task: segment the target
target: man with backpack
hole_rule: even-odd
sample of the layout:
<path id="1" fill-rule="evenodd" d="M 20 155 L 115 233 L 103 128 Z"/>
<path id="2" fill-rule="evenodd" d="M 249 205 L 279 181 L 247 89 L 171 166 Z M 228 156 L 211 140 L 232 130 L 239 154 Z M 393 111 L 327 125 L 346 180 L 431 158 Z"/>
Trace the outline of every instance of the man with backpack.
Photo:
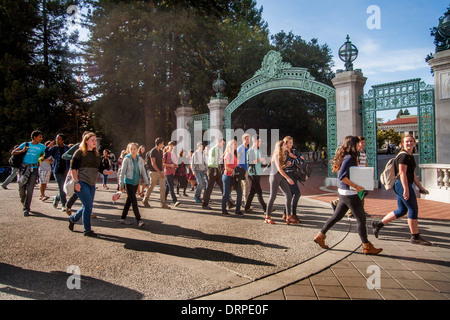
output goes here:
<path id="1" fill-rule="evenodd" d="M 32 141 L 23 143 L 11 152 L 13 156 L 23 154 L 23 160 L 19 172 L 19 178 L 18 182 L 20 199 L 23 207 L 23 215 L 28 217 L 32 199 L 34 187 L 38 178 L 39 159 L 45 152 L 45 147 L 41 142 L 43 138 L 43 133 L 37 130 L 32 132 L 31 137 Z"/>

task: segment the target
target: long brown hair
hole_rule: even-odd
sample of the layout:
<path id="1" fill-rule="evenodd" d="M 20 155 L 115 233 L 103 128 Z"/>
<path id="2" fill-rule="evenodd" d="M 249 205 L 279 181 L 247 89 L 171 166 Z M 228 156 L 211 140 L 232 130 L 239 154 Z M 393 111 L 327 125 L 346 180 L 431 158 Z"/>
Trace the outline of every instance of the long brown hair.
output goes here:
<path id="1" fill-rule="evenodd" d="M 79 148 L 82 152 L 83 156 L 87 156 L 86 155 L 88 151 L 87 149 L 87 145 L 86 141 L 90 139 L 91 137 L 96 136 L 95 133 L 91 132 L 89 132 L 85 134 Z M 92 149 L 97 157 L 99 156 L 99 152 L 98 152 L 97 148 Z"/>
<path id="2" fill-rule="evenodd" d="M 282 149 L 285 142 L 282 140 L 281 140 L 276 143 L 273 154 L 272 159 L 273 161 L 275 158 L 275 156 L 278 156 L 279 166 L 282 169 L 286 161 L 286 156 L 285 151 L 284 153 Z"/>
<path id="3" fill-rule="evenodd" d="M 333 164 L 332 169 L 333 172 L 337 172 L 340 170 L 343 159 L 346 155 L 351 155 L 354 160 L 356 164 L 358 152 L 357 151 L 357 145 L 359 141 L 359 138 L 355 136 L 348 136 L 344 138 L 344 141 L 340 148 L 337 150 L 335 155 L 332 160 L 331 160 Z"/>

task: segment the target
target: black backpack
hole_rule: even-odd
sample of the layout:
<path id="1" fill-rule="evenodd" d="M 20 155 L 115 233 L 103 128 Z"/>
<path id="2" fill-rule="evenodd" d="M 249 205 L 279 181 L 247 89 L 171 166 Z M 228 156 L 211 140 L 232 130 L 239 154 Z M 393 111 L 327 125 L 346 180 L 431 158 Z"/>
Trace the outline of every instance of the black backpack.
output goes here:
<path id="1" fill-rule="evenodd" d="M 27 152 L 23 152 L 16 155 L 12 155 L 8 161 L 11 167 L 16 168 L 20 168 L 23 162 L 24 156 L 25 156 Z M 25 147 L 28 147 L 29 145 L 28 141 L 27 143 L 26 141 Z"/>
<path id="2" fill-rule="evenodd" d="M 294 164 L 293 168 L 293 172 L 294 178 L 303 184 L 311 175 L 311 168 L 309 164 L 305 161 L 301 159 L 300 159 L 299 163 Z"/>

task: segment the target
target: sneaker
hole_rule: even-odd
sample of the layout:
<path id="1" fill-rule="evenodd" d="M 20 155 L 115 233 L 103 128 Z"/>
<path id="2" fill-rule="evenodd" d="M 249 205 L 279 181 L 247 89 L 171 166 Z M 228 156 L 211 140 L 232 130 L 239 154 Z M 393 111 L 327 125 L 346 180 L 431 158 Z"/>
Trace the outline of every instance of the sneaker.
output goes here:
<path id="1" fill-rule="evenodd" d="M 6 190 L 8 190 L 7 186 L 1 185 L 2 188 Z"/>
<path id="2" fill-rule="evenodd" d="M 120 219 L 120 223 L 126 225 L 131 225 L 131 222 L 130 222 L 125 219 Z"/>
<path id="3" fill-rule="evenodd" d="M 231 215 L 227 212 L 229 211 L 224 211 L 223 213 L 222 211 L 222 215 L 228 216 Z"/>
<path id="4" fill-rule="evenodd" d="M 65 211 L 68 216 L 71 216 L 72 212 L 71 213 L 71 208 L 67 208 L 67 206 Z"/>
<path id="5" fill-rule="evenodd" d="M 203 206 L 202 204 L 202 209 L 207 210 L 212 210 L 212 209 L 209 205 Z"/>
<path id="6" fill-rule="evenodd" d="M 97 237 L 97 234 L 93 233 L 95 232 L 91 230 L 90 231 L 86 231 L 84 232 L 84 236 L 91 237 Z"/>
<path id="7" fill-rule="evenodd" d="M 201 200 L 196 197 L 194 197 L 194 201 L 197 203 L 201 203 Z"/>
<path id="8" fill-rule="evenodd" d="M 337 210 L 336 209 L 336 206 L 334 202 L 335 201 L 330 201 L 330 205 L 331 205 L 333 211 Z"/>
<path id="9" fill-rule="evenodd" d="M 245 214 L 241 211 L 238 211 L 234 213 L 237 215 L 243 216 Z"/>
<path id="10" fill-rule="evenodd" d="M 149 201 L 142 201 L 142 203 L 144 206 L 145 207 L 150 208 L 151 207 L 149 203 L 147 202 Z"/>
<path id="11" fill-rule="evenodd" d="M 410 241 L 413 244 L 429 246 L 433 245 L 432 244 L 432 243 L 424 239 L 419 235 L 421 234 L 416 234 L 418 235 L 412 235 Z"/>
<path id="12" fill-rule="evenodd" d="M 25 209 L 23 212 L 24 217 L 28 217 L 29 215 L 29 210 Z"/>
<path id="13" fill-rule="evenodd" d="M 69 227 L 68 227 L 70 231 L 74 232 L 72 231 L 74 231 L 74 227 L 75 223 L 73 223 L 69 218 Z"/>
<path id="14" fill-rule="evenodd" d="M 56 209 L 58 205 L 59 201 L 54 195 L 53 200 L 53 207 Z"/>
<path id="15" fill-rule="evenodd" d="M 166 204 L 161 204 L 161 208 L 166 209 L 172 209 Z"/>
<path id="16" fill-rule="evenodd" d="M 146 223 L 140 220 L 138 223 L 139 228 L 142 228 L 145 224 Z"/>
<path id="17" fill-rule="evenodd" d="M 178 200 L 174 205 L 174 207 L 178 207 L 180 204 L 180 203 Z"/>

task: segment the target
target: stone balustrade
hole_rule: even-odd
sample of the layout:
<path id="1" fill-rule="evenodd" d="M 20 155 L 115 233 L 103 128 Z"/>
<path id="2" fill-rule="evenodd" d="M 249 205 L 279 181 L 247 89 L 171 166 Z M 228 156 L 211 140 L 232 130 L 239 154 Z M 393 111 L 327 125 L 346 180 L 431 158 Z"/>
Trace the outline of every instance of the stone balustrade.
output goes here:
<path id="1" fill-rule="evenodd" d="M 450 203 L 450 164 L 423 164 L 419 166 L 421 170 L 422 184 L 430 193 L 429 195 L 425 195 L 421 194 L 421 198 L 425 199 L 438 201 L 448 203 Z"/>

